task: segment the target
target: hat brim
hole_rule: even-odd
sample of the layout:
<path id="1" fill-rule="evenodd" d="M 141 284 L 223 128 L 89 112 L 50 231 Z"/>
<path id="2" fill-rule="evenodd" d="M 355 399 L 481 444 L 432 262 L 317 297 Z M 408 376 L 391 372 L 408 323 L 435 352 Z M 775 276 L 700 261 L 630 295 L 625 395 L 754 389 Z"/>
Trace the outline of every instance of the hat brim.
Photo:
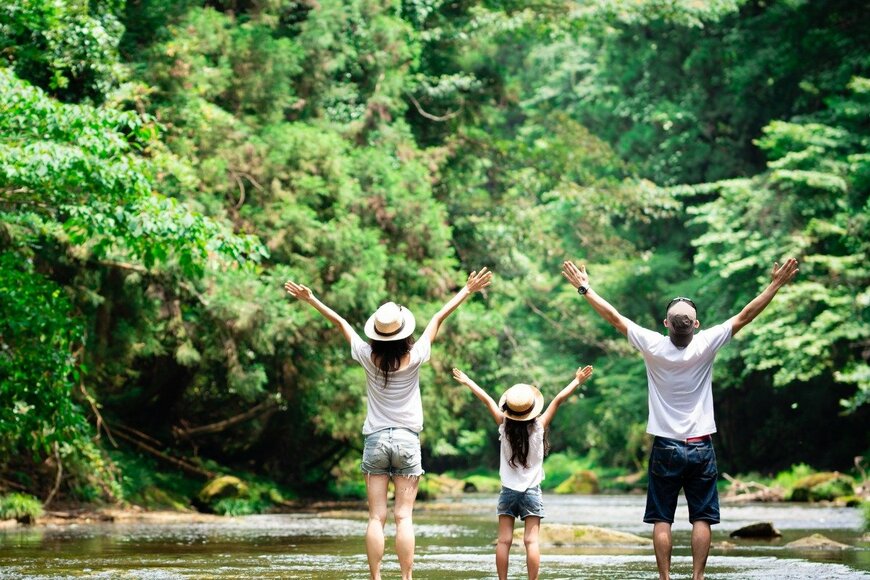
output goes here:
<path id="1" fill-rule="evenodd" d="M 416 324 L 415 319 L 411 311 L 403 307 L 401 311 L 403 319 L 403 325 L 401 329 L 398 333 L 389 336 L 378 333 L 375 327 L 375 317 L 376 313 L 371 315 L 367 321 L 364 328 L 364 332 L 367 337 L 373 340 L 384 341 L 395 341 L 404 339 L 413 334 Z"/>
<path id="2" fill-rule="evenodd" d="M 499 408 L 505 417 L 515 421 L 529 421 L 534 419 L 541 414 L 542 410 L 543 410 L 544 400 L 542 393 L 536 387 L 529 385 L 533 390 L 535 397 L 535 402 L 531 410 L 523 414 L 515 414 L 508 409 L 504 409 L 507 390 L 501 397 L 498 404 Z"/>

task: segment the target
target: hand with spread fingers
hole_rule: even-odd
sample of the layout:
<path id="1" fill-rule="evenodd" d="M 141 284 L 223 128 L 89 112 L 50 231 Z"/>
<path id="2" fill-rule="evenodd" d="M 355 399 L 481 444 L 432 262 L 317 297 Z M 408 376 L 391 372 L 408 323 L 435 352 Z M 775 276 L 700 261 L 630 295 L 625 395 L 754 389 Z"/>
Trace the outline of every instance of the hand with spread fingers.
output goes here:
<path id="1" fill-rule="evenodd" d="M 775 262 L 772 271 L 771 278 L 772 282 L 776 284 L 780 287 L 793 280 L 799 271 L 798 262 L 795 258 L 788 258 L 781 267 L 778 262 Z"/>
<path id="2" fill-rule="evenodd" d="M 487 267 L 483 267 L 480 271 L 474 271 L 470 273 L 467 280 L 466 287 L 470 293 L 477 292 L 490 285 L 492 281 L 492 272 L 487 269 Z"/>
<path id="3" fill-rule="evenodd" d="M 291 281 L 287 281 L 284 286 L 284 287 L 289 294 L 298 299 L 309 303 L 313 298 L 313 293 L 308 287 Z"/>
<path id="4" fill-rule="evenodd" d="M 563 263 L 562 272 L 563 276 L 576 288 L 580 288 L 582 286 L 589 286 L 589 277 L 585 268 L 585 264 L 581 264 L 578 268 L 572 261 L 566 261 Z"/>
<path id="5" fill-rule="evenodd" d="M 582 385 L 593 373 L 593 368 L 591 365 L 587 365 L 584 367 L 579 367 L 575 374 L 576 380 L 578 381 L 578 385 Z"/>

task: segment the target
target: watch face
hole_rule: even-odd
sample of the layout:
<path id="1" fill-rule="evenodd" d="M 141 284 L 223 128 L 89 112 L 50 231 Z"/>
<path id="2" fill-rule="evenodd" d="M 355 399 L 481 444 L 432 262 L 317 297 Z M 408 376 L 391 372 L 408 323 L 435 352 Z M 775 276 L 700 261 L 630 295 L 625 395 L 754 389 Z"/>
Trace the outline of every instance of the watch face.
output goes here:
<path id="1" fill-rule="evenodd" d="M 588 289 L 588 286 L 581 286 L 579 287 L 578 288 L 578 293 L 582 295 L 587 293 Z"/>

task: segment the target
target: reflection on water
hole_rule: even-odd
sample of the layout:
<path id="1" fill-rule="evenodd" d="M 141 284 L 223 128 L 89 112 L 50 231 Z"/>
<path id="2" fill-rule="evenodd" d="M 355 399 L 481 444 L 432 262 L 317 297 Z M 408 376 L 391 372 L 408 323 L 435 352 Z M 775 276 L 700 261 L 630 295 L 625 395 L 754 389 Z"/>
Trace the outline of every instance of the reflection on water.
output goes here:
<path id="1" fill-rule="evenodd" d="M 367 514 L 361 509 L 308 514 L 250 516 L 211 523 L 173 524 L 98 524 L 0 532 L 0 579 L 121 578 L 163 579 L 176 578 L 253 578 L 368 579 L 363 543 Z M 723 525 L 717 526 L 707 574 L 712 580 L 782 578 L 786 579 L 870 578 L 870 547 L 861 543 L 861 515 L 858 509 L 780 504 L 723 507 Z M 495 578 L 493 541 L 496 533 L 495 496 L 479 495 L 446 502 L 420 503 L 414 517 L 417 536 L 416 578 L 472 579 Z M 656 577 L 654 558 L 649 548 L 623 547 L 543 547 L 541 579 L 648 579 Z M 548 516 L 544 523 L 589 524 L 650 536 L 651 527 L 640 522 L 645 498 L 638 496 L 546 496 Z M 680 507 L 674 529 L 674 578 L 690 578 L 690 530 L 684 505 Z M 785 537 L 771 541 L 730 540 L 736 547 L 716 548 L 730 530 L 755 521 L 773 521 Z M 843 551 L 798 552 L 785 547 L 785 543 L 816 531 L 854 547 Z M 400 569 L 389 541 L 384 566 L 385 578 L 398 578 Z M 523 550 L 515 547 L 511 559 L 511 577 L 525 577 Z M 388 536 L 395 531 L 388 525 Z"/>

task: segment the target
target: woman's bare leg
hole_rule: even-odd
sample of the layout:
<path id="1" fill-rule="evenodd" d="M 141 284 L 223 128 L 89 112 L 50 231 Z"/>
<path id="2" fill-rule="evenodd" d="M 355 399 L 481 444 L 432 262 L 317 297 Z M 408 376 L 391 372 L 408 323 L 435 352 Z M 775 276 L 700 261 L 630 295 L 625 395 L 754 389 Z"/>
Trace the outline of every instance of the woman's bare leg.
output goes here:
<path id="1" fill-rule="evenodd" d="M 394 513 L 396 525 L 396 549 L 401 570 L 403 580 L 410 580 L 412 576 L 413 563 L 415 547 L 415 539 L 412 516 L 419 483 L 419 477 L 394 476 L 393 480 L 395 488 L 395 498 Z"/>
<path id="2" fill-rule="evenodd" d="M 365 539 L 367 556 L 372 580 L 381 580 L 380 572 L 381 564 L 384 554 L 384 530 L 387 514 L 387 491 L 389 480 L 389 475 L 365 475 L 369 514 L 369 519 Z"/>

